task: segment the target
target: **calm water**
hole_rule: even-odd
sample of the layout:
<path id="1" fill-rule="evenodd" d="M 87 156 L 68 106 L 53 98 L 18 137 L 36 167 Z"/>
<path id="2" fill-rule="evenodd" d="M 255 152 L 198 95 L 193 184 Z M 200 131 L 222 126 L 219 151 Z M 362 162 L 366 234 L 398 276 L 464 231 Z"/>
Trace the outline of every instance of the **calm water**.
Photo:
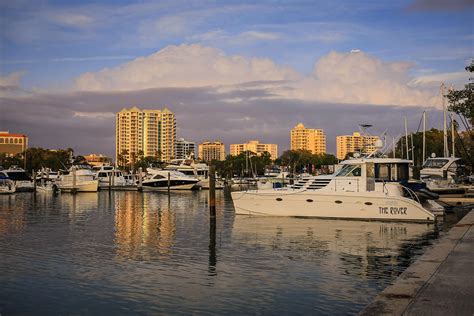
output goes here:
<path id="1" fill-rule="evenodd" d="M 166 193 L 104 192 L 97 193 L 65 194 L 57 196 L 26 193 L 0 197 L 0 315 L 36 313 L 41 314 L 226 314 L 259 314 L 356 313 L 403 271 L 440 234 L 434 225 L 288 218 L 252 218 L 235 216 L 231 199 L 221 191 L 217 193 L 218 214 L 215 241 L 210 230 L 206 191 L 172 193 L 169 199 Z"/>

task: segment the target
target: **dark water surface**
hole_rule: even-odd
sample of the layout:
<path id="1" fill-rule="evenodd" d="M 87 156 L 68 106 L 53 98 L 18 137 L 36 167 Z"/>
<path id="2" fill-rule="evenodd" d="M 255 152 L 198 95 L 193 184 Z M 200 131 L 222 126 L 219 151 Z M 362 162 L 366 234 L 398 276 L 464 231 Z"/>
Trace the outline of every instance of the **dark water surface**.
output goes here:
<path id="1" fill-rule="evenodd" d="M 210 233 L 207 192 L 172 192 L 169 199 L 167 193 L 111 192 L 104 191 L 97 193 L 64 194 L 56 196 L 41 193 L 20 193 L 9 196 L 0 196 L 0 312 L 2 316 L 20 314 L 258 314 L 357 313 L 379 292 L 394 280 L 439 234 L 435 225 L 419 224 L 286 218 L 252 218 L 235 216 L 231 199 L 221 191 L 217 193 L 217 221 L 215 241 Z"/>

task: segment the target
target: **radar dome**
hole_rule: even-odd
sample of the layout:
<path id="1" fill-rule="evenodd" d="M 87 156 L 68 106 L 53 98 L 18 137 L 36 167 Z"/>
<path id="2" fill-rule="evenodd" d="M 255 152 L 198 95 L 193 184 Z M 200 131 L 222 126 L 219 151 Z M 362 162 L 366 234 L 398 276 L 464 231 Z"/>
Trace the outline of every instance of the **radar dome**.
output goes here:
<path id="1" fill-rule="evenodd" d="M 382 146 L 384 146 L 382 141 L 383 140 L 377 139 L 374 144 L 375 148 L 380 149 L 384 147 Z"/>

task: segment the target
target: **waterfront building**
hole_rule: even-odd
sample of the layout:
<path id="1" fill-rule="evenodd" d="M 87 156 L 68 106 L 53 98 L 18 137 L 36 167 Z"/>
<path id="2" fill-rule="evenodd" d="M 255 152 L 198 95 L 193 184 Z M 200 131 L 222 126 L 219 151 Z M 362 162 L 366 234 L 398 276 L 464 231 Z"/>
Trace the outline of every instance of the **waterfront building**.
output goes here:
<path id="1" fill-rule="evenodd" d="M 0 153 L 5 153 L 9 156 L 14 156 L 23 153 L 28 147 L 28 137 L 24 134 L 14 134 L 7 131 L 0 131 Z"/>
<path id="2" fill-rule="evenodd" d="M 214 160 L 221 160 L 219 161 L 225 160 L 225 146 L 221 141 L 217 140 L 213 142 L 207 141 L 206 141 L 198 145 L 198 155 L 199 159 L 203 160 L 208 162 Z"/>
<path id="3" fill-rule="evenodd" d="M 365 153 L 372 153 L 375 149 L 375 142 L 380 138 L 377 136 L 366 136 L 362 135 L 358 132 L 355 132 L 351 135 L 342 135 L 336 137 L 337 157 L 339 159 L 345 159 L 346 155 L 350 153 L 358 152 Z"/>
<path id="4" fill-rule="evenodd" d="M 176 122 L 174 114 L 166 108 L 162 110 L 142 110 L 136 107 L 128 109 L 123 109 L 116 114 L 116 160 L 118 165 L 122 166 L 130 163 L 133 164 L 142 155 L 145 157 L 150 156 L 158 158 L 164 161 L 170 161 L 174 156 L 176 137 Z"/>
<path id="5" fill-rule="evenodd" d="M 184 159 L 191 156 L 195 158 L 195 142 L 187 141 L 183 138 L 181 138 L 176 141 L 175 155 L 175 159 Z"/>
<path id="6" fill-rule="evenodd" d="M 112 158 L 106 156 L 102 154 L 88 154 L 90 155 L 85 155 L 84 157 L 89 164 L 94 167 L 100 167 L 106 165 L 111 165 L 112 163 Z"/>
<path id="7" fill-rule="evenodd" d="M 241 144 L 230 144 L 230 155 L 236 156 L 246 151 L 250 151 L 258 155 L 260 155 L 266 152 L 270 153 L 272 161 L 273 160 L 278 158 L 278 144 L 263 144 L 256 140 L 250 140 L 249 142 Z"/>
<path id="8" fill-rule="evenodd" d="M 290 133 L 291 141 L 291 150 L 307 150 L 314 154 L 326 154 L 326 137 L 324 133 L 323 129 L 316 129 L 306 128 L 301 122 L 292 129 Z"/>

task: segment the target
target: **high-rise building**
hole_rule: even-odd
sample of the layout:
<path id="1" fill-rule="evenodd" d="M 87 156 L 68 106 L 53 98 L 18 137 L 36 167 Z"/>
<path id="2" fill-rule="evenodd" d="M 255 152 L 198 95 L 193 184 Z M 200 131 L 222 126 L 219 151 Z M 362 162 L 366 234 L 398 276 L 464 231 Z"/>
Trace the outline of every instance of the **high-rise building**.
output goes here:
<path id="1" fill-rule="evenodd" d="M 220 141 L 218 140 L 213 142 L 207 141 L 204 142 L 198 145 L 198 155 L 199 159 L 206 161 L 218 160 L 223 161 L 221 160 L 225 160 L 225 145 Z"/>
<path id="2" fill-rule="evenodd" d="M 307 150 L 314 154 L 326 154 L 326 137 L 324 133 L 323 129 L 313 129 L 307 128 L 301 123 L 300 123 L 292 129 L 290 134 L 291 140 L 291 150 Z"/>
<path id="3" fill-rule="evenodd" d="M 336 137 L 337 155 L 337 159 L 344 159 L 348 153 L 353 153 L 359 151 L 363 153 L 372 153 L 375 149 L 375 142 L 380 138 L 377 136 L 362 136 L 359 132 L 355 132 L 351 135 L 342 135 Z"/>
<path id="4" fill-rule="evenodd" d="M 28 137 L 23 134 L 12 134 L 7 131 L 0 131 L 0 153 L 5 153 L 9 156 L 14 156 L 14 155 L 23 153 L 28 147 Z"/>
<path id="5" fill-rule="evenodd" d="M 236 156 L 245 151 L 250 151 L 258 155 L 260 155 L 266 152 L 270 153 L 272 161 L 273 160 L 278 158 L 278 144 L 263 144 L 256 140 L 250 140 L 249 142 L 241 144 L 230 144 L 230 155 Z"/>
<path id="6" fill-rule="evenodd" d="M 183 138 L 181 138 L 176 141 L 175 158 L 176 159 L 185 159 L 191 156 L 195 158 L 195 142 L 187 141 Z"/>
<path id="7" fill-rule="evenodd" d="M 138 159 L 139 155 L 156 157 L 164 161 L 170 161 L 174 156 L 176 136 L 176 121 L 173 113 L 166 108 L 162 110 L 142 110 L 136 107 L 128 109 L 123 109 L 116 114 L 116 160 L 119 165 L 133 164 Z"/>

